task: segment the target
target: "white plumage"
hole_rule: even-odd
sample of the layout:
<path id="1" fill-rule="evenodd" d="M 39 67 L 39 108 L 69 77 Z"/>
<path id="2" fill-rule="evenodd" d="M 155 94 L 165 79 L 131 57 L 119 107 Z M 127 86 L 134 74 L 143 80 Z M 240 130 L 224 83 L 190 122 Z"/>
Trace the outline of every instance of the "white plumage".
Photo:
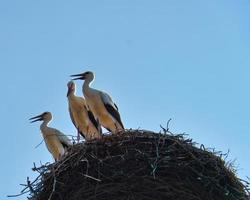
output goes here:
<path id="1" fill-rule="evenodd" d="M 40 129 L 42 133 L 44 140 L 48 150 L 52 155 L 56 161 L 60 160 L 64 154 L 65 154 L 68 147 L 71 146 L 72 146 L 72 144 L 68 137 L 64 134 L 58 130 L 54 128 L 48 127 L 49 122 L 52 120 L 52 114 L 49 112 L 44 112 L 44 113 L 35 117 L 29 119 L 32 120 L 31 123 L 38 121 L 42 121 L 44 122 L 40 125 Z"/>
<path id="2" fill-rule="evenodd" d="M 85 80 L 85 81 L 82 88 L 84 96 L 88 105 L 96 118 L 98 118 L 102 126 L 103 126 L 110 131 L 115 134 L 116 134 L 124 130 L 124 127 L 120 117 L 120 115 L 118 111 L 118 108 L 114 102 L 113 102 L 111 97 L 106 93 L 89 87 L 91 82 L 94 80 L 94 73 L 89 71 L 81 74 L 72 75 L 72 77 L 77 77 L 73 79 L 76 80 Z"/>
<path id="3" fill-rule="evenodd" d="M 68 99 L 69 111 L 72 122 L 75 126 L 78 132 L 78 142 L 79 140 L 79 134 L 80 134 L 87 140 L 96 139 L 100 139 L 101 137 L 101 127 L 99 123 L 95 118 L 90 109 L 87 108 L 87 105 L 83 97 L 78 97 L 75 95 L 75 91 L 76 87 L 74 82 L 70 81 L 67 86 L 68 86 L 68 91 L 67 95 Z"/>

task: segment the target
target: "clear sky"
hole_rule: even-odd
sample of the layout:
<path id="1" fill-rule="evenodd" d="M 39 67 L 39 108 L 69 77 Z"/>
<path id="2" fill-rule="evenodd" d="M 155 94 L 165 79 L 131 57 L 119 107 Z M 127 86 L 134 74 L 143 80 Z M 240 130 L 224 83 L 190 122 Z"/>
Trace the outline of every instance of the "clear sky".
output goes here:
<path id="1" fill-rule="evenodd" d="M 239 177 L 243 178 L 250 175 L 250 160 L 249 156 L 250 136 L 250 25 L 250 0 L 212 0 L 208 1 L 192 0 L 142 0 L 64 1 L 60 0 L 50 1 L 19 0 L 5 1 L 1 0 L 0 5 L 0 35 L 1 133 L 0 199 L 6 199 L 6 195 L 19 193 L 22 188 L 19 184 L 25 182 L 27 176 L 33 178 L 37 175 L 31 171 L 34 162 L 38 164 L 53 161 L 44 144 L 35 149 L 42 139 L 39 129 L 40 123 L 29 124 L 28 118 L 46 111 L 52 111 L 55 120 L 50 124 L 67 134 L 77 134 L 68 115 L 66 92 L 69 75 L 90 70 L 95 71 L 96 79 L 92 86 L 108 92 L 119 107 L 122 119 L 126 128 L 140 128 L 160 131 L 160 124 L 164 126 L 169 118 L 173 119 L 170 127 L 173 132 L 180 133 L 185 132 L 197 142 L 224 152 L 230 151 L 230 160 L 236 159 Z M 78 95 L 82 95 L 81 90 L 81 82 L 77 82 L 78 86 Z M 25 196 L 16 199 L 26 199 Z"/>

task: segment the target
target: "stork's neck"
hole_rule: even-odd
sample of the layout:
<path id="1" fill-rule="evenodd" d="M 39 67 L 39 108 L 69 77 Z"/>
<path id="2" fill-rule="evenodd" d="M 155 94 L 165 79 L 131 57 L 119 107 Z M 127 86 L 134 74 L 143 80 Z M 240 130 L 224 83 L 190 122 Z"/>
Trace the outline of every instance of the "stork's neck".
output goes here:
<path id="1" fill-rule="evenodd" d="M 41 125 L 40 126 L 41 131 L 43 131 L 43 130 L 48 128 L 48 125 L 51 120 L 49 119 L 45 119 Z"/>
<path id="2" fill-rule="evenodd" d="M 69 99 L 71 99 L 75 97 L 75 91 L 71 91 L 68 96 Z"/>
<path id="3" fill-rule="evenodd" d="M 94 80 L 92 79 L 87 79 L 84 81 L 83 88 L 84 93 L 88 92 L 90 88 L 91 82 Z"/>

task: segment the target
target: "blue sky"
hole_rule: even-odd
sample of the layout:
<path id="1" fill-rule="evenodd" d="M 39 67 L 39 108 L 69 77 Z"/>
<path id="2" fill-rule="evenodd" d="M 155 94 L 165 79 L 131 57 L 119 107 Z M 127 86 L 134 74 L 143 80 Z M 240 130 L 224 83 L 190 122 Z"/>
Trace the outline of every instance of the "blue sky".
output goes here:
<path id="1" fill-rule="evenodd" d="M 103 90 L 109 93 L 118 105 L 124 125 L 128 128 L 140 128 L 160 131 L 159 124 L 166 125 L 167 119 L 172 118 L 171 131 L 178 133 L 185 132 L 197 142 L 224 152 L 230 151 L 230 160 L 236 159 L 239 177 L 243 178 L 250 175 L 250 161 L 249 157 L 250 129 L 249 107 L 250 97 L 250 0 L 231 1 L 233 0 L 212 1 L 185 0 L 173 1 L 169 0 L 155 1 L 136 0 L 130 1 L 123 0 L 83 1 L 0 1 L 0 46 L 1 102 L 0 106 L 1 116 L 1 142 L 0 199 L 6 199 L 6 195 L 19 193 L 22 188 L 18 183 L 24 183 L 27 176 L 33 178 L 37 175 L 30 170 L 34 163 L 52 162 L 52 158 L 43 144 L 35 148 L 42 140 L 38 124 L 29 124 L 28 118 L 46 111 L 52 111 L 55 120 L 50 124 L 67 134 L 76 134 L 68 113 L 66 94 L 69 75 L 90 70 L 95 71 L 96 77 L 93 87 Z M 78 95 L 82 95 L 80 82 L 78 82 Z M 26 199 L 24 196 L 17 199 Z"/>

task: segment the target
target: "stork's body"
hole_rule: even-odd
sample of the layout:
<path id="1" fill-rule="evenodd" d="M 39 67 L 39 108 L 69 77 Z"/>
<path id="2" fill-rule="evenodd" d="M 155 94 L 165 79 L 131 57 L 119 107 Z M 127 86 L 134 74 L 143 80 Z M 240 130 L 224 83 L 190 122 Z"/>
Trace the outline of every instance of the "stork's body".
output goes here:
<path id="1" fill-rule="evenodd" d="M 82 88 L 84 96 L 88 105 L 93 113 L 95 117 L 99 119 L 102 126 L 103 126 L 110 131 L 115 134 L 119 133 L 120 131 L 124 130 L 124 127 L 119 114 L 118 109 L 116 105 L 108 94 L 104 92 L 91 88 L 90 85 L 94 78 L 94 74 L 91 72 L 84 72 L 86 73 L 75 75 L 72 76 L 77 76 L 79 77 L 74 80 L 80 79 L 85 81 Z"/>
<path id="2" fill-rule="evenodd" d="M 87 107 L 87 105 L 85 101 L 82 97 L 77 97 L 75 94 L 75 84 L 71 80 L 68 84 L 68 94 L 67 94 L 69 106 L 69 111 L 71 118 L 72 121 L 78 131 L 78 134 L 80 134 L 87 140 L 96 139 L 100 139 L 101 137 L 101 127 L 99 123 L 95 118 L 91 111 Z"/>
<path id="3" fill-rule="evenodd" d="M 43 121 L 41 125 L 40 124 L 40 129 L 44 139 L 46 145 L 48 150 L 56 161 L 60 160 L 65 153 L 68 147 L 73 145 L 72 144 L 71 142 L 68 138 L 68 137 L 58 130 L 54 128 L 48 127 L 49 122 L 52 120 L 52 116 L 50 112 L 44 112 L 44 113 L 38 116 L 32 118 L 29 120 L 34 120 L 30 122 L 41 121 Z"/>

